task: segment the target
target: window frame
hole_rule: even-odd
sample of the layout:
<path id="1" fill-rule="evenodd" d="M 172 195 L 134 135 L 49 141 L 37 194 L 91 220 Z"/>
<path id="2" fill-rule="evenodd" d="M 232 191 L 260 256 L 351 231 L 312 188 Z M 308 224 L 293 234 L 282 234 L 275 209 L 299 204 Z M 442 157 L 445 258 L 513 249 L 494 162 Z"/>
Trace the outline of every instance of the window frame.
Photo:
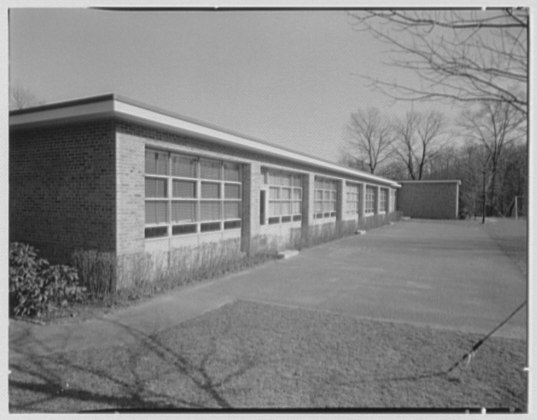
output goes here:
<path id="1" fill-rule="evenodd" d="M 242 170 L 242 165 L 236 162 L 193 155 L 172 151 L 165 151 L 155 148 L 146 146 L 145 152 L 146 162 L 144 179 L 162 179 L 166 181 L 166 197 L 149 197 L 144 193 L 144 203 L 145 208 L 144 227 L 146 239 L 179 236 L 190 234 L 196 234 L 233 229 L 240 229 L 242 225 L 242 199 L 243 195 Z M 147 203 L 156 201 L 167 202 L 166 222 L 147 223 Z M 166 174 L 158 174 L 148 173 L 147 153 L 155 153 L 159 155 L 165 155 L 167 159 Z M 182 220 L 174 220 L 174 203 L 194 203 L 194 218 Z M 173 158 L 188 159 L 193 167 L 189 175 L 175 175 Z M 193 197 L 187 196 L 174 195 L 174 181 L 193 183 Z M 218 202 L 218 216 L 202 220 L 202 209 L 203 203 Z M 207 162 L 215 168 L 218 166 L 219 173 L 217 178 L 214 170 L 212 178 L 202 177 L 202 162 Z M 204 197 L 202 185 L 214 184 L 218 186 L 216 197 Z M 235 203 L 238 208 L 238 216 L 226 217 L 227 203 Z M 236 197 L 226 196 L 226 186 L 235 186 L 238 193 Z M 166 227 L 166 234 L 153 234 L 157 228 L 162 233 L 162 227 Z M 228 175 L 237 172 L 233 179 L 228 179 Z"/>
<path id="2" fill-rule="evenodd" d="M 360 211 L 360 184 L 348 182 L 346 182 L 346 216 L 354 216 L 359 215 Z M 352 203 L 352 207 L 350 206 Z"/>
<path id="3" fill-rule="evenodd" d="M 299 173 L 277 169 L 263 168 L 263 182 L 266 188 L 267 205 L 266 212 L 266 225 L 295 222 L 302 220 L 303 202 L 304 197 L 303 192 L 303 175 Z M 280 208 L 276 212 L 275 208 Z"/>
<path id="4" fill-rule="evenodd" d="M 388 196 L 387 198 L 388 193 L 388 189 L 384 188 L 380 188 L 379 207 L 379 213 L 383 214 L 387 212 Z"/>
<path id="5" fill-rule="evenodd" d="M 338 185 L 338 181 L 334 179 L 319 176 L 315 176 L 314 183 L 314 209 L 313 213 L 314 219 L 331 218 L 336 217 L 337 207 Z"/>
<path id="6" fill-rule="evenodd" d="M 366 200 L 365 205 L 365 214 L 370 215 L 375 214 L 376 201 L 377 197 L 377 188 L 374 186 L 370 185 L 366 185 L 365 196 Z"/>

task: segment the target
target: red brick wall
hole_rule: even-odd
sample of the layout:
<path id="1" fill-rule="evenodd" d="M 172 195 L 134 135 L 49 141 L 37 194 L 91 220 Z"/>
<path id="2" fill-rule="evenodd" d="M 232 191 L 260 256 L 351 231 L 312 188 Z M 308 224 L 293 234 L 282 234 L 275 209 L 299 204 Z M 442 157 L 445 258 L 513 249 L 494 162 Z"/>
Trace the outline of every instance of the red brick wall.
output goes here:
<path id="1" fill-rule="evenodd" d="M 74 249 L 93 249 L 112 252 L 115 248 L 115 211 L 114 124 L 110 121 L 99 122 L 71 124 L 59 128 L 53 127 L 11 131 L 10 136 L 9 177 L 9 192 L 10 240 L 27 242 L 36 246 L 50 259 L 66 260 Z"/>
<path id="2" fill-rule="evenodd" d="M 430 182 L 408 182 L 400 181 L 402 187 L 397 193 L 397 204 L 398 210 L 402 211 L 403 215 L 415 218 L 440 219 L 456 219 L 458 216 L 458 192 L 459 190 L 458 181 Z"/>

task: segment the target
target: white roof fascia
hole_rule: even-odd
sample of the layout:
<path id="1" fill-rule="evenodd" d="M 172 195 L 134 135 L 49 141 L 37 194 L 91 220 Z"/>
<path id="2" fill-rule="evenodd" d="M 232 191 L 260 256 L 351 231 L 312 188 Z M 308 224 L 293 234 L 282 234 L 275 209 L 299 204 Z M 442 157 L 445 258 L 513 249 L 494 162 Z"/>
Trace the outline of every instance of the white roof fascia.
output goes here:
<path id="1" fill-rule="evenodd" d="M 228 133 L 158 112 L 115 99 L 114 109 L 117 115 L 127 119 L 148 123 L 175 130 L 185 134 L 193 134 L 210 140 L 219 142 L 225 145 L 248 150 L 277 157 L 295 161 L 343 173 L 366 180 L 386 184 L 393 187 L 400 187 L 400 185 L 391 180 L 374 176 L 366 173 L 358 173 L 352 170 L 297 153 L 289 151 L 284 151 L 276 147 L 260 143 L 243 137 Z"/>
<path id="2" fill-rule="evenodd" d="M 31 125 L 43 123 L 50 123 L 58 121 L 66 121 L 85 119 L 89 119 L 106 116 L 112 116 L 114 111 L 114 105 L 112 101 L 101 101 L 97 102 L 76 104 L 66 107 L 37 110 L 34 112 L 23 113 L 10 116 L 9 121 L 11 127 L 16 128 L 20 126 Z"/>
<path id="3" fill-rule="evenodd" d="M 194 122 L 157 110 L 153 110 L 148 106 L 138 105 L 109 94 L 101 97 L 87 98 L 63 105 L 61 103 L 44 106 L 42 110 L 37 107 L 35 111 L 28 108 L 28 112 L 15 113 L 9 117 L 10 128 L 29 127 L 64 122 L 87 120 L 96 118 L 116 116 L 126 120 L 138 122 L 156 127 L 166 128 L 170 130 L 184 134 L 188 134 L 229 146 L 247 150 L 325 169 L 350 176 L 357 182 L 371 182 L 377 184 L 381 184 L 397 188 L 402 187 L 397 182 L 364 172 L 360 172 L 296 152 L 286 150 L 235 134 L 206 126 L 201 123 Z"/>

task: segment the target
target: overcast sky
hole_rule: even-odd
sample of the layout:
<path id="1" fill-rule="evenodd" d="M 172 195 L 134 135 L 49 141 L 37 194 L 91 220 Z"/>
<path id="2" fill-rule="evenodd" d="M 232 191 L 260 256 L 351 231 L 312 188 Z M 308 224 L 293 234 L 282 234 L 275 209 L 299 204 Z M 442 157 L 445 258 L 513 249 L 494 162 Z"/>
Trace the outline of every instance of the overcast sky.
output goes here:
<path id="1" fill-rule="evenodd" d="M 148 12 L 110 11 L 82 9 L 10 9 L 10 83 L 28 89 L 40 100 L 47 103 L 112 92 L 262 140 L 334 161 L 338 159 L 350 113 L 366 106 L 377 106 L 391 113 L 402 114 L 411 107 L 408 102 L 394 103 L 380 93 L 369 89 L 360 74 L 401 80 L 406 74 L 383 65 L 385 47 L 367 33 L 353 31 L 345 11 L 310 10 L 290 11 L 187 11 Z"/>

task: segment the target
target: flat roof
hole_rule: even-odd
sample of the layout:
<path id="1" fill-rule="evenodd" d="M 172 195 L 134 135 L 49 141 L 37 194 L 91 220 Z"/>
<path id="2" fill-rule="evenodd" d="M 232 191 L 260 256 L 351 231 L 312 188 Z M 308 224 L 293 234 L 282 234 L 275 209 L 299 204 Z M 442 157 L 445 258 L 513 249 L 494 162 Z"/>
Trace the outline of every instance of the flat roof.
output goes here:
<path id="1" fill-rule="evenodd" d="M 313 166 L 338 173 L 365 181 L 369 181 L 397 188 L 401 186 L 398 182 L 362 171 L 350 169 L 322 159 L 282 147 L 275 146 L 264 141 L 199 121 L 127 98 L 114 94 L 106 94 L 74 100 L 59 102 L 10 112 L 10 127 L 14 129 L 37 127 L 62 124 L 70 122 L 93 120 L 108 117 L 115 117 L 147 126 L 161 129 L 184 135 L 193 136 L 197 138 L 236 148 Z"/>
<path id="2" fill-rule="evenodd" d="M 396 182 L 400 184 L 411 183 L 456 183 L 460 185 L 461 184 L 461 180 L 399 180 Z"/>

